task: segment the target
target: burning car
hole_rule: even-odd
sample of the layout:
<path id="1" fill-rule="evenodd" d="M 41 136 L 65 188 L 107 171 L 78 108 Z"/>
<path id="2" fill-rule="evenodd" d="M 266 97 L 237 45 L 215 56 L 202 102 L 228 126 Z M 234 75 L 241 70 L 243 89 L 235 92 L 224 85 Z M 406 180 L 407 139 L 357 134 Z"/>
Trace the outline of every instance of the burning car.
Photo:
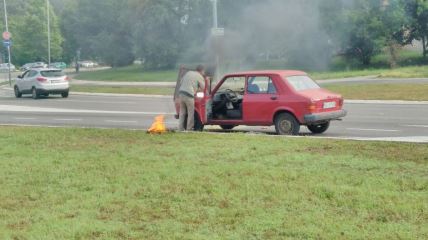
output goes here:
<path id="1" fill-rule="evenodd" d="M 323 89 L 304 72 L 291 70 L 253 71 L 227 74 L 214 88 L 206 78 L 206 86 L 203 92 L 198 92 L 195 97 L 195 130 L 202 131 L 205 125 L 218 125 L 227 131 L 239 125 L 256 126 L 274 126 L 278 135 L 295 135 L 299 134 L 301 126 L 307 126 L 310 131 L 315 134 L 321 134 L 328 130 L 331 121 L 340 119 L 346 116 L 347 112 L 343 108 L 344 101 L 341 95 Z M 179 108 L 178 89 L 180 88 L 181 80 L 187 70 L 181 68 L 174 96 L 174 100 L 178 118 Z"/>

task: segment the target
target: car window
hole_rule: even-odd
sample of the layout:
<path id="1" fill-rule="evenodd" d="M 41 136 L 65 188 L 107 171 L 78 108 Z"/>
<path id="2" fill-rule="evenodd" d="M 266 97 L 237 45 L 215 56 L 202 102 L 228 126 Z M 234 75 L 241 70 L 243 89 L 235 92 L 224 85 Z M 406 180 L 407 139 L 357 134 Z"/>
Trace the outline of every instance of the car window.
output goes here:
<path id="1" fill-rule="evenodd" d="M 247 92 L 250 94 L 273 94 L 277 93 L 276 87 L 274 86 L 273 81 L 270 77 L 264 76 L 253 76 L 248 79 Z"/>
<path id="2" fill-rule="evenodd" d="M 33 77 L 37 75 L 37 71 L 30 71 L 27 75 L 26 77 L 30 78 Z"/>
<path id="3" fill-rule="evenodd" d="M 55 70 L 49 70 L 47 71 L 41 71 L 41 75 L 44 77 L 62 77 L 66 75 L 61 71 Z"/>
<path id="4" fill-rule="evenodd" d="M 288 77 L 283 78 L 287 80 L 289 80 L 288 81 L 296 91 L 301 91 L 313 89 L 319 89 L 320 87 L 316 82 L 309 77 L 307 76 L 290 76 Z"/>
<path id="5" fill-rule="evenodd" d="M 220 87 L 218 91 L 223 91 L 227 89 L 234 90 L 232 91 L 238 92 L 243 91 L 245 88 L 245 77 L 230 77 L 226 79 Z"/>
<path id="6" fill-rule="evenodd" d="M 30 71 L 28 71 L 24 72 L 21 76 L 22 76 L 22 78 L 28 77 L 27 76 L 29 72 Z"/>

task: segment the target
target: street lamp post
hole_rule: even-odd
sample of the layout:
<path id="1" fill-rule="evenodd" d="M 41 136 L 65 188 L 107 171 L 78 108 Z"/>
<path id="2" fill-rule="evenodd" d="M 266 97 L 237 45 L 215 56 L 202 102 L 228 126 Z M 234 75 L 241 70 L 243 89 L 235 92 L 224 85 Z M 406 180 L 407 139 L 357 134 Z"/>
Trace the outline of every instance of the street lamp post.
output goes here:
<path id="1" fill-rule="evenodd" d="M 9 84 L 11 87 L 11 56 L 10 43 L 7 47 L 8 55 L 8 76 Z M 4 4 L 4 10 L 5 24 L 6 32 L 9 32 L 8 23 L 7 9 L 6 0 L 3 0 Z"/>
<path id="2" fill-rule="evenodd" d="M 48 67 L 51 63 L 51 41 L 50 24 L 50 5 L 49 0 L 46 0 L 47 18 L 47 27 L 48 43 Z"/>
<path id="3" fill-rule="evenodd" d="M 211 1 L 213 4 L 213 30 L 217 30 L 218 28 L 218 13 L 217 4 L 217 0 L 211 0 Z M 215 77 L 217 81 L 220 77 L 219 75 L 220 73 L 220 58 L 218 53 L 216 50 L 215 55 L 215 66 L 216 64 Z M 214 37 L 216 38 L 215 35 Z M 217 42 L 217 39 L 216 40 Z"/>

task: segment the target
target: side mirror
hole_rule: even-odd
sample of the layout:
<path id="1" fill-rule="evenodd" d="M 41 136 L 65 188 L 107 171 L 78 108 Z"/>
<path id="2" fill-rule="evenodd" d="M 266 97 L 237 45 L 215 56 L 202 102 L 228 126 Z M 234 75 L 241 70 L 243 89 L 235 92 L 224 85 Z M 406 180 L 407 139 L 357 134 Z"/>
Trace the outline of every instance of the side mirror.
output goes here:
<path id="1" fill-rule="evenodd" d="M 22 75 L 18 75 L 17 77 L 18 79 L 22 79 Z"/>

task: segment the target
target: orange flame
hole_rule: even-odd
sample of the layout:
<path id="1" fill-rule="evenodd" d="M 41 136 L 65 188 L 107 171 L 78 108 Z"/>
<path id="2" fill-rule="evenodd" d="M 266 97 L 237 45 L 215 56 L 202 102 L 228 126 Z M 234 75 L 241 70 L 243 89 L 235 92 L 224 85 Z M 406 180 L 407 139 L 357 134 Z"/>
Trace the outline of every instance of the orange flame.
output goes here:
<path id="1" fill-rule="evenodd" d="M 166 132 L 167 130 L 165 125 L 164 120 L 165 117 L 162 115 L 155 117 L 155 122 L 153 123 L 151 127 L 148 131 L 148 133 L 153 134 L 161 134 Z"/>

